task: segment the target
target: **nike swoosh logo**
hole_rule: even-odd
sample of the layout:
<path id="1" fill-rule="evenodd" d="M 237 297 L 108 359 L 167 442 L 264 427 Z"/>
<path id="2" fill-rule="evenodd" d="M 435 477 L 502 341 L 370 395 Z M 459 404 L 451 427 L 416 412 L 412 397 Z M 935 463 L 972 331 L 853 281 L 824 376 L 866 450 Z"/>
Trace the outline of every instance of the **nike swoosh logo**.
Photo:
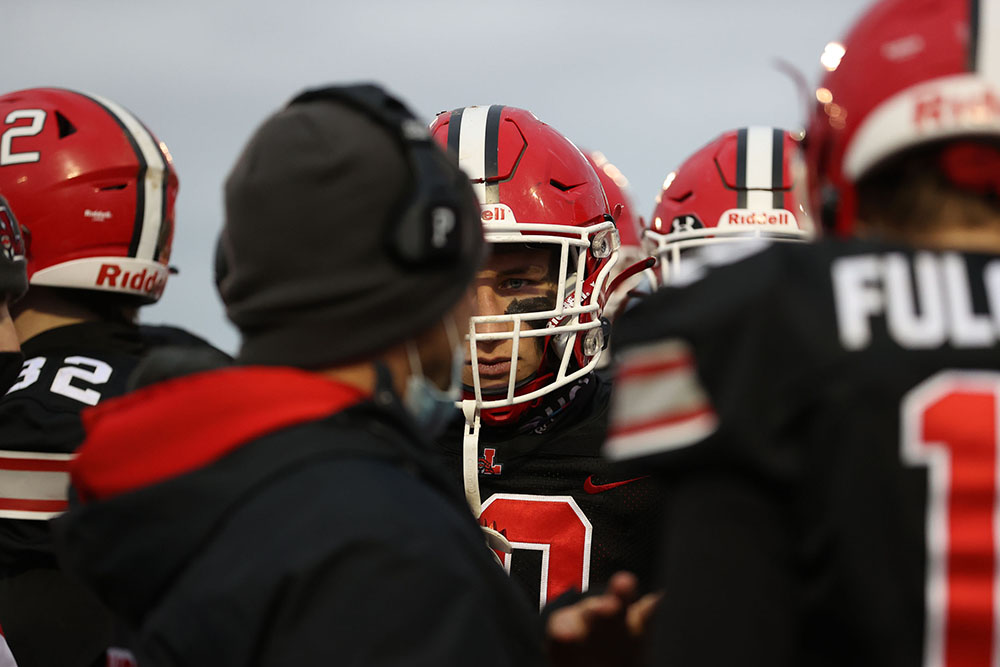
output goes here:
<path id="1" fill-rule="evenodd" d="M 584 481 L 584 491 L 589 494 L 596 494 L 604 492 L 648 477 L 648 475 L 631 479 L 615 482 L 603 484 L 594 484 L 591 475 Z"/>

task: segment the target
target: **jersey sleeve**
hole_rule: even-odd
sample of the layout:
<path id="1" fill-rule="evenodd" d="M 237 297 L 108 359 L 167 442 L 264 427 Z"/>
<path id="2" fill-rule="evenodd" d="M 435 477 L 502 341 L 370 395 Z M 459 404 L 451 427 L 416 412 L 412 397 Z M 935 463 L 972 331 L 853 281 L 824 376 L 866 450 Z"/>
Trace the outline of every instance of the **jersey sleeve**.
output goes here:
<path id="1" fill-rule="evenodd" d="M 686 284 L 667 287 L 652 295 L 625 314 L 612 335 L 617 350 L 615 380 L 606 455 L 615 460 L 642 460 L 644 464 L 679 466 L 749 466 L 769 473 L 788 466 L 789 449 L 776 438 L 780 428 L 802 401 L 799 360 L 806 355 L 795 347 L 803 337 L 788 332 L 801 308 L 800 279 L 788 281 L 787 246 L 777 245 L 730 263 L 692 269 Z"/>

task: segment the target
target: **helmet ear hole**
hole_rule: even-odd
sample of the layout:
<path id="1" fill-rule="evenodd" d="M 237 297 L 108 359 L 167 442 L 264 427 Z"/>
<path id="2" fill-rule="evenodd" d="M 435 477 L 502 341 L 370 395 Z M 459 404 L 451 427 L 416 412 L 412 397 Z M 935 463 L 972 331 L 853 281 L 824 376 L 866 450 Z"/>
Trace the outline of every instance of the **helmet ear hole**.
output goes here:
<path id="1" fill-rule="evenodd" d="M 57 122 L 59 139 L 63 139 L 77 132 L 77 128 L 69 121 L 69 119 L 60 112 L 56 111 L 55 114 Z"/>

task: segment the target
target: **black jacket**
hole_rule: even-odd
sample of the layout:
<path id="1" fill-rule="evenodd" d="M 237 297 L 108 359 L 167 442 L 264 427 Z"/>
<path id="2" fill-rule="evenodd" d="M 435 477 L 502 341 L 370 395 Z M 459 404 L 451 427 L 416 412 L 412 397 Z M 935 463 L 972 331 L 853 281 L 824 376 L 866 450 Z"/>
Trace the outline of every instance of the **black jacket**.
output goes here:
<path id="1" fill-rule="evenodd" d="M 390 391 L 377 391 L 375 400 L 316 375 L 284 368 L 234 368 L 195 375 L 155 385 L 93 411 L 87 418 L 89 435 L 73 468 L 73 480 L 84 502 L 56 521 L 56 538 L 64 566 L 82 577 L 137 630 L 139 663 L 145 667 L 165 665 L 447 665 L 471 662 L 481 665 L 528 665 L 541 663 L 541 637 L 536 616 L 494 561 L 462 497 L 445 482 L 431 444 L 416 437 L 414 427 Z"/>

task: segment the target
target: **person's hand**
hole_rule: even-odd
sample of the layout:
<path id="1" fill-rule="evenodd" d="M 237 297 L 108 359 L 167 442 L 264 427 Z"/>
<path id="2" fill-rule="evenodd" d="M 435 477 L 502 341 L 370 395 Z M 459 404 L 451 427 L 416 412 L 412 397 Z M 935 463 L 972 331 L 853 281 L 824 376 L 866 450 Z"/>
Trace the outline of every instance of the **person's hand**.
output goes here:
<path id="1" fill-rule="evenodd" d="M 552 612 L 548 619 L 546 630 L 546 640 L 551 666 L 583 667 L 590 665 L 630 665 L 637 661 L 646 626 L 661 595 L 657 592 L 638 597 L 638 581 L 632 573 L 618 571 L 610 580 L 604 593 L 587 596 L 575 603 Z"/>

